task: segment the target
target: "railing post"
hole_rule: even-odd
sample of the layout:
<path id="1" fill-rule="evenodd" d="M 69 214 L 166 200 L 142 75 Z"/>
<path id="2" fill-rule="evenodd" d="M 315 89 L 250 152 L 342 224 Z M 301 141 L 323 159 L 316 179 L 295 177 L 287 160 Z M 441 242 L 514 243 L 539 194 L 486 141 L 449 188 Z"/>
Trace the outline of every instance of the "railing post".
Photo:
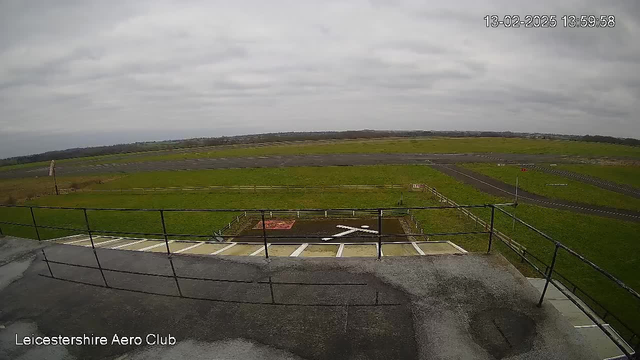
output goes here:
<path id="1" fill-rule="evenodd" d="M 85 221 L 91 244 L 94 255 L 102 277 L 106 287 L 110 287 L 107 282 L 102 268 L 96 251 L 94 242 L 93 240 L 92 231 L 89 224 L 87 211 L 84 207 L 83 210 Z"/>
<path id="2" fill-rule="evenodd" d="M 490 228 L 489 237 L 488 248 L 487 253 L 490 253 L 492 244 L 492 240 L 494 232 L 494 224 L 495 210 L 495 206 L 493 205 L 491 205 L 491 215 Z"/>
<path id="3" fill-rule="evenodd" d="M 172 256 L 169 245 L 168 241 L 168 237 L 164 216 L 164 212 L 163 210 L 159 210 L 161 217 L 162 226 L 165 242 L 168 258 L 169 261 L 171 266 L 174 279 L 174 280 L 176 284 L 179 295 L 181 297 L 183 296 L 176 273 L 174 265 L 172 260 Z"/>
<path id="4" fill-rule="evenodd" d="M 275 304 L 274 292 L 273 289 L 272 278 L 273 277 L 269 276 L 269 282 L 271 298 L 271 303 L 274 304 Z"/>
<path id="5" fill-rule="evenodd" d="M 52 278 L 54 278 L 54 276 L 51 269 L 48 259 L 45 253 L 44 249 L 41 249 L 42 255 L 43 253 L 44 260 L 47 265 L 49 271 Z"/>
<path id="6" fill-rule="evenodd" d="M 30 211 L 34 227 L 34 228 L 36 232 L 37 238 L 40 242 L 41 240 L 41 239 L 38 228 L 35 217 L 33 210 L 33 207 L 30 207 Z"/>
<path id="7" fill-rule="evenodd" d="M 544 288 L 538 304 L 539 305 L 536 306 L 541 307 L 543 300 L 549 284 L 551 280 L 556 260 L 558 252 L 559 247 L 558 243 L 556 243 L 554 252 L 551 264 L 548 271 Z"/>
<path id="8" fill-rule="evenodd" d="M 378 254 L 377 258 L 381 260 L 382 252 L 382 247 L 381 249 L 382 243 L 382 210 L 378 208 Z"/>
<path id="9" fill-rule="evenodd" d="M 263 235 L 264 244 L 265 256 L 267 260 L 269 258 L 268 251 L 268 247 L 266 231 L 266 227 L 264 211 L 265 210 L 261 210 L 262 225 Z"/>

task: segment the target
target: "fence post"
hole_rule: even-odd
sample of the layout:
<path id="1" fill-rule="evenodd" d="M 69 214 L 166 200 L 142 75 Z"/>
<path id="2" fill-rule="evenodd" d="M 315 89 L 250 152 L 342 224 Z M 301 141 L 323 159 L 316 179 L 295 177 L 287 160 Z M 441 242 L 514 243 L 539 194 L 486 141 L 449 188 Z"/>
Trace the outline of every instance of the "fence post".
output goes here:
<path id="1" fill-rule="evenodd" d="M 267 259 L 269 258 L 268 251 L 268 247 L 266 231 L 266 227 L 264 211 L 265 210 L 261 210 L 262 225 L 263 235 L 264 244 L 265 254 L 265 258 Z"/>
<path id="2" fill-rule="evenodd" d="M 544 288 L 538 304 L 539 305 L 536 306 L 541 307 L 546 292 L 550 281 L 551 281 L 552 275 L 554 268 L 558 252 L 559 247 L 558 243 L 556 243 L 554 252 L 551 264 L 548 271 Z"/>
<path id="3" fill-rule="evenodd" d="M 166 228 L 166 225 L 164 217 L 164 212 L 163 210 L 159 210 L 161 217 L 162 226 L 165 243 L 169 262 L 170 261 L 171 266 L 173 275 L 178 291 L 180 297 L 183 297 L 176 273 L 174 265 L 172 260 L 172 256 L 169 245 L 168 240 L 168 236 Z"/>
<path id="4" fill-rule="evenodd" d="M 382 210 L 378 208 L 378 255 L 377 259 L 381 259 L 382 253 L 382 248 L 381 250 L 382 242 Z"/>
<path id="5" fill-rule="evenodd" d="M 494 231 L 494 225 L 495 209 L 494 205 L 491 205 L 491 220 L 490 225 L 489 240 L 487 253 L 490 253 L 492 244 L 492 240 Z"/>
<path id="6" fill-rule="evenodd" d="M 30 207 L 30 211 L 34 227 L 36 232 L 37 238 L 40 242 L 41 240 L 41 239 L 38 228 L 35 217 L 33 210 L 33 207 Z"/>
<path id="7" fill-rule="evenodd" d="M 106 287 L 108 288 L 110 287 L 107 282 L 102 268 L 96 251 L 94 242 L 93 240 L 92 231 L 89 224 L 87 212 L 86 208 L 83 208 L 83 210 L 85 221 L 91 244 L 94 255 L 102 277 Z"/>
<path id="8" fill-rule="evenodd" d="M 41 249 L 42 255 L 43 253 L 44 260 L 47 265 L 49 271 L 52 278 L 54 278 L 54 276 L 51 269 L 48 259 L 45 254 L 44 249 Z"/>

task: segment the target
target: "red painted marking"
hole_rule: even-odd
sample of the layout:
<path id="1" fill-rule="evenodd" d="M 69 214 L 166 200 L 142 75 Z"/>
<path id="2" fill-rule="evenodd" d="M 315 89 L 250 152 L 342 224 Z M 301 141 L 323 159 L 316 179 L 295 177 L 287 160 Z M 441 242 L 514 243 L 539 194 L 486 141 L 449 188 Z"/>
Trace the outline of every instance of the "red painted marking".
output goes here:
<path id="1" fill-rule="evenodd" d="M 268 230 L 287 230 L 291 229 L 295 222 L 295 220 L 266 220 L 265 223 L 265 228 Z M 255 229 L 262 229 L 263 227 L 262 221 L 260 221 L 252 228 Z"/>
<path id="2" fill-rule="evenodd" d="M 524 172 L 529 171 L 525 168 L 521 168 L 521 171 Z"/>

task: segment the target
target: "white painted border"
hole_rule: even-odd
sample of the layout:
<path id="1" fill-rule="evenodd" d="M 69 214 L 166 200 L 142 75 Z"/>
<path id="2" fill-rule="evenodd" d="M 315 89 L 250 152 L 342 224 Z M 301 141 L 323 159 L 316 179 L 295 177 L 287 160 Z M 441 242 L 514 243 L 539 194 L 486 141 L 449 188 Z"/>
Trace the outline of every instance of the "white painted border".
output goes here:
<path id="1" fill-rule="evenodd" d="M 131 245 L 137 244 L 148 240 L 144 239 L 143 239 L 141 240 L 135 241 L 128 243 L 120 245 L 113 247 L 109 248 L 112 249 L 117 249 Z M 134 240 L 136 239 L 131 239 Z"/>
<path id="2" fill-rule="evenodd" d="M 342 255 L 344 248 L 345 244 L 344 243 L 340 243 L 340 245 L 336 255 L 336 257 L 342 257 Z"/>
<path id="3" fill-rule="evenodd" d="M 307 243 L 305 243 L 301 245 L 289 256 L 292 257 L 297 257 L 310 245 Z"/>
<path id="4" fill-rule="evenodd" d="M 161 242 L 161 243 L 153 245 L 140 249 L 136 250 L 139 251 L 145 251 L 162 246 L 166 244 L 165 242 Z M 171 240 L 167 242 L 169 244 L 174 242 L 174 240 Z"/>
<path id="5" fill-rule="evenodd" d="M 424 256 L 425 254 L 423 250 L 418 246 L 416 242 L 413 242 L 411 243 L 415 249 L 419 254 L 419 255 L 423 255 Z"/>
<path id="6" fill-rule="evenodd" d="M 205 243 L 203 242 L 201 242 L 196 244 L 185 248 L 177 251 L 175 252 L 176 254 L 179 253 L 185 252 L 192 249 L 202 245 Z"/>
<path id="7" fill-rule="evenodd" d="M 73 235 L 67 236 L 52 239 L 44 240 L 46 242 L 53 242 L 65 240 L 69 240 L 76 237 L 81 236 L 87 236 L 84 234 L 77 234 Z"/>
<path id="8" fill-rule="evenodd" d="M 461 252 L 461 253 L 465 254 L 469 253 L 467 251 L 455 244 L 450 241 L 445 241 L 449 244 Z"/>
<path id="9" fill-rule="evenodd" d="M 264 248 L 266 247 L 262 246 L 260 248 L 249 255 L 250 256 L 255 256 L 259 254 L 266 249 Z M 267 247 L 268 248 L 273 244 L 268 244 Z"/>
<path id="10" fill-rule="evenodd" d="M 216 251 L 210 254 L 211 255 L 216 255 L 236 245 L 238 243 L 231 243 L 231 244 Z"/>
<path id="11" fill-rule="evenodd" d="M 77 240 L 63 243 L 63 244 L 68 245 L 74 244 L 77 243 L 84 241 L 89 241 L 90 239 L 88 235 L 85 235 L 88 237 L 85 239 Z"/>
<path id="12" fill-rule="evenodd" d="M 118 240 L 122 240 L 122 238 L 118 238 L 110 240 L 100 242 L 96 244 L 94 240 L 94 246 L 103 245 L 101 244 L 106 244 L 118 241 Z M 89 245 L 84 245 L 87 246 L 91 246 Z"/>

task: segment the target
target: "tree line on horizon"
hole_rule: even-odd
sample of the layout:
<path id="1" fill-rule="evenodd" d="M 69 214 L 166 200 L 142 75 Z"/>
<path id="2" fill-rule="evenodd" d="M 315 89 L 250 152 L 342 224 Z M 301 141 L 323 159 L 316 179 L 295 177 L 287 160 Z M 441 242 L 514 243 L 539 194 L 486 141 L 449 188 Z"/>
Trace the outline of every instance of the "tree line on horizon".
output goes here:
<path id="1" fill-rule="evenodd" d="M 15 157 L 0 160 L 0 166 L 12 165 L 54 160 L 107 155 L 123 154 L 150 151 L 185 149 L 199 147 L 269 143 L 288 141 L 323 140 L 367 139 L 393 137 L 409 138 L 414 137 L 490 137 L 552 139 L 604 143 L 634 146 L 640 146 L 640 140 L 631 138 L 620 138 L 608 136 L 590 135 L 581 136 L 575 135 L 481 131 L 396 131 L 360 130 L 356 131 L 295 132 L 286 132 L 202 138 L 195 138 L 180 140 L 172 140 L 141 142 L 92 147 L 76 148 Z"/>

